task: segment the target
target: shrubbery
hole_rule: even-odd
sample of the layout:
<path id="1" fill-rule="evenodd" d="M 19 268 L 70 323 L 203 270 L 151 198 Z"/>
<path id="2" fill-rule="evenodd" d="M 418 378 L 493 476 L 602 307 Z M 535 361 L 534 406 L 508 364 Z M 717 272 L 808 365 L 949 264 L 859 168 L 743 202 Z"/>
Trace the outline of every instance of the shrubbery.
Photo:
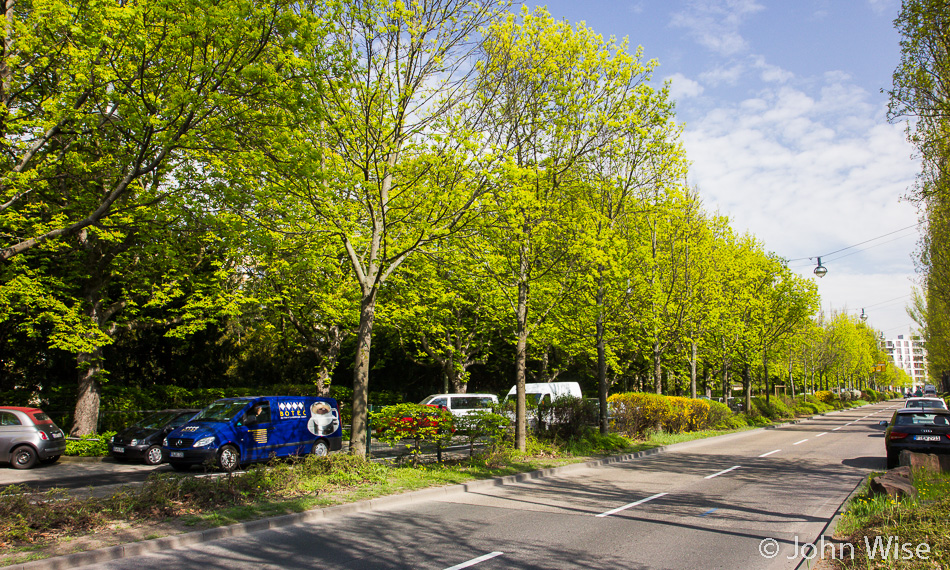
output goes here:
<path id="1" fill-rule="evenodd" d="M 733 429 L 743 426 L 743 421 L 737 427 L 731 419 L 735 417 L 725 404 L 702 399 L 668 396 L 646 393 L 623 393 L 611 395 L 608 400 L 612 410 L 614 429 L 632 437 L 644 438 L 651 431 L 664 431 L 668 433 L 677 433 L 710 429 Z"/>
<path id="2" fill-rule="evenodd" d="M 68 440 L 64 454 L 68 456 L 88 456 L 92 457 L 101 456 L 107 456 L 109 452 L 109 440 L 117 433 L 114 431 L 108 431 L 101 434 L 94 434 L 83 436 L 78 440 Z"/>

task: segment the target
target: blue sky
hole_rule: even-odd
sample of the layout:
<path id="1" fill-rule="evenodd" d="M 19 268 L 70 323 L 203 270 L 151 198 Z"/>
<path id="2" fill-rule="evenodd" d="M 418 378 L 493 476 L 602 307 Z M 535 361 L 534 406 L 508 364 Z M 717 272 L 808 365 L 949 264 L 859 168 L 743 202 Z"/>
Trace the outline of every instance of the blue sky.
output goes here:
<path id="1" fill-rule="evenodd" d="M 913 257 L 918 237 L 916 207 L 905 199 L 919 169 L 901 124 L 888 124 L 886 110 L 892 73 L 900 58 L 899 35 L 892 25 L 900 10 L 899 0 L 558 0 L 542 3 L 555 18 L 585 23 L 599 34 L 629 40 L 632 49 L 642 45 L 645 58 L 659 61 L 655 82 L 671 81 L 677 120 L 685 125 L 683 140 L 691 163 L 689 183 L 698 189 L 707 209 L 729 216 L 736 231 L 753 233 L 770 250 L 790 260 L 821 256 L 829 274 L 818 282 L 824 311 L 847 311 L 857 316 L 864 307 L 870 325 L 892 338 L 916 328 L 904 310 L 916 280 Z M 810 276 L 815 263 L 806 259 L 788 264 L 802 275 Z M 866 244 L 831 255 L 826 254 L 870 240 Z"/>

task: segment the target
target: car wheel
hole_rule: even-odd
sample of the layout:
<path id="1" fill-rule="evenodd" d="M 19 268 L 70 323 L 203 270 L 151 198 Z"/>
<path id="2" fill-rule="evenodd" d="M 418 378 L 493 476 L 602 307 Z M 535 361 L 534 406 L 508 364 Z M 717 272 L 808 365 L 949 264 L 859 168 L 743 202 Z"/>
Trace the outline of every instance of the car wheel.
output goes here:
<path id="1" fill-rule="evenodd" d="M 33 467 L 37 461 L 37 453 L 32 447 L 24 445 L 17 448 L 13 451 L 12 458 L 12 466 L 17 469 L 28 469 Z"/>
<path id="2" fill-rule="evenodd" d="M 229 472 L 235 471 L 240 466 L 240 456 L 238 451 L 235 447 L 228 445 L 221 449 L 218 455 L 218 466 L 223 470 Z"/>
<path id="3" fill-rule="evenodd" d="M 315 442 L 311 451 L 311 454 L 315 456 L 326 456 L 329 452 L 329 448 L 325 440 L 319 440 Z"/>
<path id="4" fill-rule="evenodd" d="M 897 452 L 887 451 L 886 468 L 888 469 L 892 469 L 898 466 L 899 462 L 899 453 Z"/>
<path id="5" fill-rule="evenodd" d="M 51 464 L 55 463 L 60 459 L 60 455 L 57 455 L 49 457 L 46 459 L 41 461 L 41 463 L 46 464 Z"/>
<path id="6" fill-rule="evenodd" d="M 191 470 L 191 465 L 186 463 L 182 463 L 170 462 L 170 464 L 175 471 L 179 471 L 182 472 Z"/>
<path id="7" fill-rule="evenodd" d="M 154 445 L 149 447 L 146 451 L 144 455 L 144 460 L 147 465 L 157 465 L 163 462 L 164 456 L 161 446 Z"/>

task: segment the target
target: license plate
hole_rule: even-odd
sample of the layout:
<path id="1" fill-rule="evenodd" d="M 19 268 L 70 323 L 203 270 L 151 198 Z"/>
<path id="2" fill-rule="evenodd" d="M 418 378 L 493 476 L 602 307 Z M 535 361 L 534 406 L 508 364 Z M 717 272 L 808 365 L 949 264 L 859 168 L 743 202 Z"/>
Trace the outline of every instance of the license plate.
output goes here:
<path id="1" fill-rule="evenodd" d="M 124 447 L 113 447 L 113 452 L 118 453 L 124 453 L 125 450 Z"/>
<path id="2" fill-rule="evenodd" d="M 941 437 L 938 435 L 915 435 L 915 441 L 919 441 L 934 442 L 940 441 Z"/>
<path id="3" fill-rule="evenodd" d="M 51 438 L 55 439 L 58 438 L 63 437 L 63 433 L 61 432 L 52 432 L 51 434 Z"/>
<path id="4" fill-rule="evenodd" d="M 184 457 L 184 453 L 180 451 L 174 451 L 170 452 L 170 457 L 175 458 L 182 458 Z"/>

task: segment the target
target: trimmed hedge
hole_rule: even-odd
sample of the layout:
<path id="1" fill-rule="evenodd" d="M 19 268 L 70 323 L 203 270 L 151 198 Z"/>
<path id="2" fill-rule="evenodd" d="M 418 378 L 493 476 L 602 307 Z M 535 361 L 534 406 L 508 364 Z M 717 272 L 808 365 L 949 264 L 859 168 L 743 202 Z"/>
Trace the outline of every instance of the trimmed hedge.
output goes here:
<path id="1" fill-rule="evenodd" d="M 652 431 L 664 431 L 668 433 L 677 433 L 710 429 L 733 429 L 743 426 L 745 422 L 740 421 L 738 427 L 733 420 L 734 416 L 727 406 L 721 403 L 699 398 L 695 399 L 646 393 L 620 393 L 609 396 L 608 401 L 612 408 L 613 425 L 616 430 L 629 436 L 642 438 Z"/>

